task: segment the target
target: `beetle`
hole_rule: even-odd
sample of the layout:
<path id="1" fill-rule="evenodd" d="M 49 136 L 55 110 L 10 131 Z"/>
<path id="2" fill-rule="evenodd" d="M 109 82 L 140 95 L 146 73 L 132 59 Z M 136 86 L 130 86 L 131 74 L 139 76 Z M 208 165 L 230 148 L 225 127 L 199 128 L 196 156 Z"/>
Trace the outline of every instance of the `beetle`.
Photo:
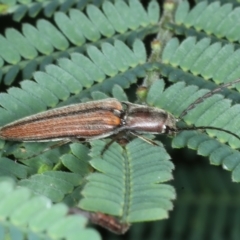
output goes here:
<path id="1" fill-rule="evenodd" d="M 121 102 L 114 98 L 109 98 L 102 100 L 76 104 L 71 105 L 50 110 L 17 120 L 0 128 L 0 138 L 6 140 L 29 142 L 60 141 L 70 142 L 71 141 L 89 141 L 118 135 L 120 133 L 128 133 L 140 137 L 142 133 L 161 134 L 166 134 L 173 135 L 183 130 L 208 129 L 213 129 L 225 132 L 234 136 L 240 140 L 239 136 L 227 130 L 215 127 L 206 126 L 183 128 L 177 128 L 175 123 L 179 120 L 198 104 L 222 89 L 235 83 L 240 82 L 240 79 L 223 85 L 207 93 L 199 98 L 184 110 L 177 120 L 173 115 L 162 109 L 132 103 L 124 101 Z"/>

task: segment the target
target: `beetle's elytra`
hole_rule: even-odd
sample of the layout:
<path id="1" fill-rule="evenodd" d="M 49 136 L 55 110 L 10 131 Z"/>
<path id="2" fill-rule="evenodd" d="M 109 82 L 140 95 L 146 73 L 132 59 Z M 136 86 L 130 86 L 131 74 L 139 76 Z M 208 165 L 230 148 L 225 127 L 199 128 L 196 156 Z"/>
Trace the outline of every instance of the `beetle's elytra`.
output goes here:
<path id="1" fill-rule="evenodd" d="M 133 104 L 129 102 L 121 102 L 113 98 L 103 100 L 77 104 L 72 105 L 51 110 L 24 118 L 6 125 L 0 128 L 0 138 L 7 140 L 22 141 L 54 141 L 72 139 L 79 139 L 85 141 L 104 138 L 118 133 L 122 131 L 127 131 L 141 133 L 151 133 L 155 134 L 164 133 L 169 129 L 174 129 L 176 126 L 174 117 L 165 111 L 157 108 L 148 107 L 143 105 Z"/>

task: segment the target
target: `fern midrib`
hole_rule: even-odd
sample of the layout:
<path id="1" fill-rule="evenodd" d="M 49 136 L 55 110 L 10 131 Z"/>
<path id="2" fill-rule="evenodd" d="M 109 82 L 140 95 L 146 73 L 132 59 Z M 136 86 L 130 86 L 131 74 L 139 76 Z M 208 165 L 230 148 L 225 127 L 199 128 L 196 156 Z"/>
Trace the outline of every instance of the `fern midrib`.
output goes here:
<path id="1" fill-rule="evenodd" d="M 125 188 L 124 201 L 123 208 L 123 212 L 121 221 L 124 223 L 127 223 L 127 218 L 129 214 L 129 211 L 131 203 L 130 204 L 131 198 L 131 194 L 132 190 L 131 185 L 131 178 L 130 163 L 129 159 L 126 153 L 126 149 L 125 148 L 123 153 L 124 165 L 124 173 L 125 179 L 124 184 Z"/>

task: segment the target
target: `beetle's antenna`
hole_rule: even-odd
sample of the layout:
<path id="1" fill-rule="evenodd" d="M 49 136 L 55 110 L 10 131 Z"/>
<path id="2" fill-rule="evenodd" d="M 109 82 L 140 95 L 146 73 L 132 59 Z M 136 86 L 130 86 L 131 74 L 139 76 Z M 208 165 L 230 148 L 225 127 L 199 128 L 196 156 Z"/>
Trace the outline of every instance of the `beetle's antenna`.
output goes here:
<path id="1" fill-rule="evenodd" d="M 211 97 L 214 94 L 220 92 L 223 88 L 227 88 L 227 87 L 240 82 L 240 78 L 236 80 L 225 84 L 223 84 L 220 86 L 205 94 L 197 99 L 191 104 L 180 114 L 179 119 L 179 120 L 183 118 L 188 112 L 196 107 L 196 105 L 202 102 L 207 98 Z M 209 129 L 216 130 L 227 133 L 235 137 L 240 140 L 240 137 L 236 134 L 228 130 L 216 127 L 206 126 L 201 126 L 197 127 L 193 126 L 194 127 L 186 127 L 175 129 L 169 129 L 169 130 L 177 133 L 177 132 L 185 130 L 204 130 Z"/>
<path id="2" fill-rule="evenodd" d="M 169 129 L 169 130 L 174 132 L 177 133 L 180 131 L 187 130 L 202 130 L 200 129 L 204 130 L 208 129 L 221 131 L 229 134 L 235 137 L 240 140 L 240 137 L 236 134 L 231 132 L 231 131 L 224 129 L 216 127 L 206 126 L 193 127 L 195 126 L 191 127 L 186 127 L 175 129 Z"/>
<path id="3" fill-rule="evenodd" d="M 214 94 L 221 91 L 223 88 L 227 88 L 228 86 L 232 86 L 232 85 L 240 82 L 240 79 L 237 79 L 237 80 L 224 84 L 223 84 L 217 88 L 216 88 L 202 96 L 203 97 L 200 97 L 191 104 L 184 110 L 183 111 L 179 117 L 179 119 L 181 119 L 187 114 L 189 110 L 191 110 L 196 107 L 196 105 L 202 102 L 207 98 L 211 97 Z"/>

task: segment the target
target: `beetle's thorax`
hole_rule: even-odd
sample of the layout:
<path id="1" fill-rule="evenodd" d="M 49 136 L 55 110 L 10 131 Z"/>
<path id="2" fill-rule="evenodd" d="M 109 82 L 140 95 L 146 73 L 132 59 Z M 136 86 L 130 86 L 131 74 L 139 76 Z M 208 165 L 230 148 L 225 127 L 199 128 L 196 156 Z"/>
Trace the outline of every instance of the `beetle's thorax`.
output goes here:
<path id="1" fill-rule="evenodd" d="M 148 133 L 157 134 L 164 133 L 173 134 L 175 129 L 176 129 L 176 119 L 172 115 L 165 111 L 161 109 L 146 106 L 142 105 L 133 104 L 128 102 L 122 102 L 126 107 L 125 114 L 123 117 L 123 127 L 124 129 L 143 133 Z"/>

